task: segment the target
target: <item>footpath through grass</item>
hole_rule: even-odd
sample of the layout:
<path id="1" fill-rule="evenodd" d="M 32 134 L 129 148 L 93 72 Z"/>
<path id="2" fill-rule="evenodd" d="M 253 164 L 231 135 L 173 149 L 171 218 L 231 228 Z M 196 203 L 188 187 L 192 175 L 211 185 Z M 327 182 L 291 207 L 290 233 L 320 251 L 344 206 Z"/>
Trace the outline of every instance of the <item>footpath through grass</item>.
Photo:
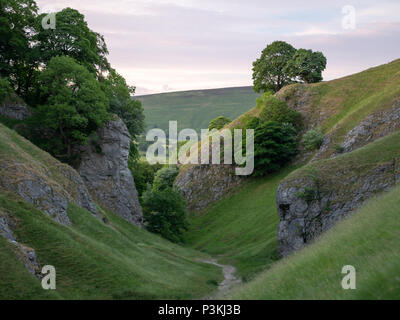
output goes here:
<path id="1" fill-rule="evenodd" d="M 219 258 L 219 263 L 235 265 L 240 276 L 246 281 L 278 259 L 277 252 L 277 241 L 276 237 L 277 225 L 279 221 L 276 209 L 276 191 L 280 181 L 295 168 L 286 168 L 282 172 L 253 180 L 241 188 L 237 193 L 227 196 L 212 207 L 200 213 L 194 213 L 189 215 L 190 229 L 187 233 L 186 238 L 188 245 Z"/>

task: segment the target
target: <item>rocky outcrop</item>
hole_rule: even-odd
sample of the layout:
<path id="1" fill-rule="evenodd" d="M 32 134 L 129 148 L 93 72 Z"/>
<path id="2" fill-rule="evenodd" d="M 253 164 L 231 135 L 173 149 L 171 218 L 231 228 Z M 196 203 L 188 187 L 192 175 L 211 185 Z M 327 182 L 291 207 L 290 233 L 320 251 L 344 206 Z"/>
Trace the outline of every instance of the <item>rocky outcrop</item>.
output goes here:
<path id="1" fill-rule="evenodd" d="M 181 190 L 186 201 L 188 210 L 201 210 L 205 208 L 210 204 L 216 201 L 226 194 L 233 191 L 246 181 L 246 177 L 235 175 L 235 167 L 231 165 L 224 165 L 191 165 L 182 167 L 180 173 L 175 181 L 175 186 Z"/>
<path id="2" fill-rule="evenodd" d="M 112 211 L 131 223 L 137 225 L 142 225 L 142 212 L 132 174 L 128 167 L 128 161 L 131 139 L 130 135 L 126 126 L 121 119 L 110 121 L 97 131 L 98 141 L 95 143 L 89 143 L 80 149 L 81 159 L 77 169 L 92 196 L 103 206 Z"/>
<path id="3" fill-rule="evenodd" d="M 285 256 L 301 248 L 358 208 L 368 199 L 380 192 L 388 190 L 400 181 L 400 158 L 379 164 L 357 165 L 350 167 L 343 166 L 333 167 L 328 178 L 327 172 L 312 171 L 302 176 L 286 180 L 281 183 L 277 192 L 277 205 L 280 222 L 278 228 L 279 255 Z"/>
<path id="4" fill-rule="evenodd" d="M 0 125 L 0 138 L 2 143 L 2 147 L 0 151 L 0 189 L 16 194 L 25 200 L 52 217 L 57 222 L 68 225 L 71 223 L 67 213 L 70 202 L 74 202 L 79 206 L 97 215 L 96 207 L 79 174 L 71 167 L 58 161 L 45 152 L 41 150 L 22 137 L 17 135 L 14 131 L 8 129 Z"/>
<path id="5" fill-rule="evenodd" d="M 15 248 L 15 253 L 19 261 L 20 260 L 30 273 L 38 278 L 41 278 L 40 266 L 36 256 L 35 250 L 24 245 L 18 242 L 11 229 L 13 228 L 9 225 L 16 225 L 7 216 L 5 213 L 0 211 L 0 236 L 2 236 L 10 242 Z"/>
<path id="6" fill-rule="evenodd" d="M 39 172 L 36 168 L 18 161 L 10 161 L 5 163 L 0 160 L 0 171 L 7 171 L 7 175 L 0 175 L 0 187 L 17 194 L 23 199 L 49 215 L 59 223 L 68 225 L 71 224 L 67 212 L 70 203 L 74 202 L 81 207 L 97 215 L 96 207 L 81 178 L 74 169 L 62 164 L 59 169 L 66 178 L 63 182 L 54 180 L 54 174 L 49 170 L 43 167 Z"/>
<path id="7" fill-rule="evenodd" d="M 32 115 L 32 114 L 29 107 L 20 99 L 16 97 L 11 99 L 7 98 L 5 102 L 4 103 L 0 105 L 0 115 L 6 116 L 6 117 L 19 120 L 23 120 Z"/>
<path id="8" fill-rule="evenodd" d="M 400 129 L 400 99 L 396 99 L 393 103 L 391 109 L 378 111 L 372 113 L 347 133 L 343 142 L 339 146 L 340 151 L 329 154 L 330 148 L 332 144 L 332 137 L 336 135 L 336 127 L 326 136 L 322 145 L 314 157 L 312 161 L 316 161 L 328 157 L 333 158 L 343 153 L 347 153 L 355 150 L 380 138 L 388 135 Z"/>

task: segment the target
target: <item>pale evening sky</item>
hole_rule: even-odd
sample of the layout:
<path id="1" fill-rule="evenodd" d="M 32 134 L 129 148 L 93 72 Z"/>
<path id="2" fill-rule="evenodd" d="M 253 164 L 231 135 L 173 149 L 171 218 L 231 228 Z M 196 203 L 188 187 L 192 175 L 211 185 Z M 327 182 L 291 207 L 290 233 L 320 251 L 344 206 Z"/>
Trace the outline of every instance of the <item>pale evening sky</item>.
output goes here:
<path id="1" fill-rule="evenodd" d="M 400 0 L 328 1 L 312 0 L 308 1 L 224 0 L 65 0 L 37 0 L 40 10 L 47 12 L 69 7 L 76 9 L 85 15 L 91 29 L 104 35 L 110 52 L 109 60 L 114 68 L 126 78 L 129 84 L 137 86 L 137 94 L 156 93 L 160 92 L 251 85 L 252 63 L 260 54 L 262 49 L 269 43 L 275 40 L 287 41 L 297 48 L 303 48 L 321 51 L 326 55 L 328 62 L 324 75 L 324 80 L 329 80 L 357 72 L 370 67 L 389 62 L 400 57 Z M 343 29 L 342 24 L 343 14 L 342 9 L 346 4 L 355 7 L 356 29 Z"/>

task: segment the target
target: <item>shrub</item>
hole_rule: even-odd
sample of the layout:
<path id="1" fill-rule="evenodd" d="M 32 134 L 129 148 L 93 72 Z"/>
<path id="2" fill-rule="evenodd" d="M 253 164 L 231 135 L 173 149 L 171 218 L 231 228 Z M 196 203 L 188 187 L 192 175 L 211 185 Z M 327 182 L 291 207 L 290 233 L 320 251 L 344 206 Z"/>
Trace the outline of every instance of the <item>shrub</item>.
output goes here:
<path id="1" fill-rule="evenodd" d="M 223 116 L 220 116 L 210 121 L 209 126 L 209 130 L 213 130 L 214 129 L 218 130 L 222 129 L 225 125 L 231 122 L 232 120 L 228 118 Z"/>
<path id="2" fill-rule="evenodd" d="M 295 128 L 290 124 L 281 124 L 275 121 L 270 121 L 260 125 L 255 129 L 254 138 L 254 176 L 260 176 L 278 170 L 291 159 L 291 157 L 297 153 L 297 133 Z"/>
<path id="3" fill-rule="evenodd" d="M 336 153 L 343 153 L 345 149 L 341 144 L 335 144 L 334 147 Z"/>
<path id="4" fill-rule="evenodd" d="M 324 138 L 324 136 L 320 128 L 315 128 L 310 130 L 304 134 L 302 139 L 302 143 L 306 149 L 312 151 L 320 148 L 323 142 Z"/>
<path id="5" fill-rule="evenodd" d="M 301 114 L 298 112 L 290 108 L 285 101 L 282 101 L 276 97 L 270 94 L 264 94 L 262 100 L 258 102 L 261 107 L 259 118 L 260 117 L 261 121 L 265 122 L 270 121 L 275 121 L 279 123 L 290 123 L 298 129 L 302 128 L 301 127 Z"/>
<path id="6" fill-rule="evenodd" d="M 129 167 L 134 177 L 135 185 L 140 198 L 146 190 L 148 185 L 152 186 L 156 172 L 162 168 L 162 164 L 157 164 L 151 165 L 145 160 L 140 160 L 136 161 L 129 161 Z"/>
<path id="7" fill-rule="evenodd" d="M 161 190 L 148 189 L 143 195 L 143 213 L 147 229 L 151 232 L 158 234 L 171 241 L 177 243 L 183 242 L 183 232 L 187 230 L 188 224 L 186 219 L 185 202 L 182 196 L 178 191 L 168 187 L 168 188 Z"/>
<path id="8" fill-rule="evenodd" d="M 154 179 L 153 188 L 154 191 L 160 191 L 164 190 L 168 188 L 172 188 L 173 184 L 174 181 L 179 172 L 178 167 L 176 166 L 166 166 L 168 167 L 163 167 L 163 168 L 156 172 Z"/>

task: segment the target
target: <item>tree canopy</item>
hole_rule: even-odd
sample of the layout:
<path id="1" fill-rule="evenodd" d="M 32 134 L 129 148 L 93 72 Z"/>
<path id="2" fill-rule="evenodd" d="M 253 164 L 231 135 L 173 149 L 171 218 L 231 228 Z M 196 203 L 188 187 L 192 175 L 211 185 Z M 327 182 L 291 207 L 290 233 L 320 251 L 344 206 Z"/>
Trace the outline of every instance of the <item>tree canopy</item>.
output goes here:
<path id="1" fill-rule="evenodd" d="M 277 92 L 284 86 L 294 82 L 300 81 L 308 83 L 318 82 L 322 80 L 322 72 L 326 67 L 326 57 L 320 52 L 314 52 L 311 50 L 301 49 L 297 50 L 288 43 L 281 41 L 274 41 L 263 50 L 261 56 L 253 64 L 253 79 L 254 89 L 256 92 L 267 91 Z"/>
<path id="2" fill-rule="evenodd" d="M 64 56 L 52 58 L 47 68 L 40 76 L 41 91 L 42 93 L 44 104 L 38 107 L 35 117 L 36 126 L 53 129 L 55 133 L 51 139 L 46 139 L 42 144 L 43 148 L 61 158 L 70 159 L 73 155 L 72 147 L 75 145 L 85 144 L 88 136 L 110 118 L 107 112 L 108 101 L 99 84 L 91 73 L 84 67 L 78 64 L 73 58 Z"/>
<path id="3" fill-rule="evenodd" d="M 306 83 L 313 83 L 317 82 L 322 81 L 322 72 L 326 67 L 327 60 L 326 59 L 322 52 L 314 52 L 311 50 L 299 49 L 295 54 L 288 64 L 286 70 L 292 77 L 297 79 Z"/>
<path id="4" fill-rule="evenodd" d="M 143 110 L 140 102 L 131 98 L 136 90 L 127 84 L 125 79 L 112 68 L 107 59 L 108 51 L 103 36 L 89 28 L 84 16 L 77 10 L 66 8 L 56 13 L 56 28 L 44 28 L 41 23 L 46 14 L 38 14 L 38 8 L 34 0 L 0 0 L 0 96 L 8 95 L 13 91 L 32 107 L 35 115 L 30 127 L 30 135 L 35 143 L 64 161 L 71 158 L 74 146 L 85 143 L 89 134 L 93 132 L 114 114 L 118 115 L 126 124 L 134 141 L 144 131 L 144 119 Z M 132 143 L 131 155 L 138 154 L 136 143 Z M 40 138 L 46 131 L 46 139 Z M 43 129 L 40 133 L 38 127 Z"/>

